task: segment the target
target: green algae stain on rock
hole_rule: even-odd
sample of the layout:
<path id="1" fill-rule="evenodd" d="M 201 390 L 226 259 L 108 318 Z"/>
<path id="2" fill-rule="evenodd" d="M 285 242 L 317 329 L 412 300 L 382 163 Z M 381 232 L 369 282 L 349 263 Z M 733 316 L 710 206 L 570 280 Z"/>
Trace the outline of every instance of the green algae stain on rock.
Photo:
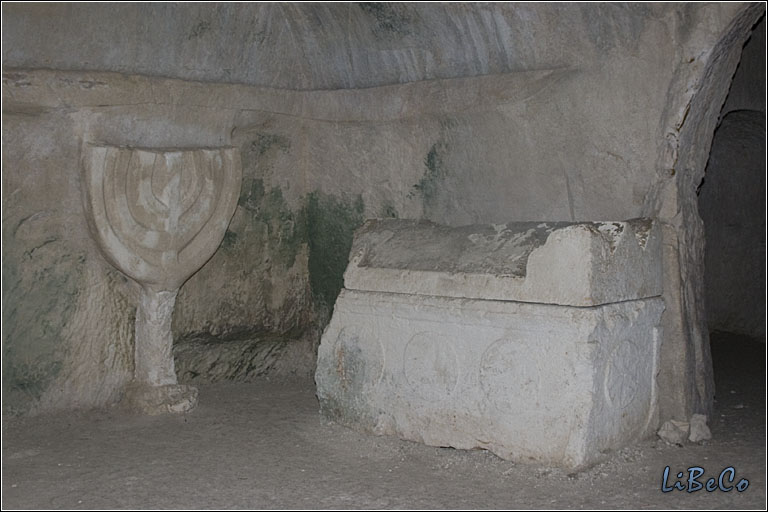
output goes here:
<path id="1" fill-rule="evenodd" d="M 187 39 L 191 40 L 203 37 L 203 35 L 211 31 L 211 22 L 206 20 L 202 20 L 195 25 L 190 31 Z"/>
<path id="2" fill-rule="evenodd" d="M 244 183 L 242 184 L 240 196 L 238 201 L 238 205 L 249 211 L 258 213 L 265 194 L 263 180 L 259 179 L 253 179 L 248 182 L 244 178 Z"/>
<path id="3" fill-rule="evenodd" d="M 380 209 L 379 218 L 399 218 L 399 215 L 393 201 L 391 200 L 385 200 L 382 204 Z"/>
<path id="4" fill-rule="evenodd" d="M 397 36 L 403 36 L 410 33 L 410 26 L 411 20 L 404 10 L 408 7 L 401 4 L 392 4 L 376 2 L 364 2 L 358 4 L 360 9 L 374 20 L 376 33 Z"/>
<path id="5" fill-rule="evenodd" d="M 413 191 L 408 195 L 412 198 L 414 194 L 418 193 L 427 207 L 431 206 L 435 201 L 438 195 L 440 189 L 440 185 L 448 174 L 444 161 L 444 157 L 447 147 L 446 142 L 437 142 L 431 147 L 424 160 L 425 169 L 425 173 L 418 183 L 413 186 Z"/>
<path id="6" fill-rule="evenodd" d="M 227 228 L 221 243 L 221 248 L 225 250 L 233 248 L 237 243 L 237 238 L 238 240 L 237 234 Z"/>
<path id="7" fill-rule="evenodd" d="M 281 154 L 291 152 L 291 140 L 285 136 L 266 129 L 268 122 L 251 129 L 243 129 L 240 146 L 244 172 L 244 179 L 239 205 L 243 217 L 238 226 L 229 227 L 235 236 L 228 236 L 225 246 L 234 251 L 243 244 L 256 244 L 263 249 L 251 255 L 269 263 L 264 264 L 270 275 L 275 276 L 279 269 L 293 267 L 299 254 L 306 254 L 309 285 L 316 311 L 329 313 L 343 285 L 343 274 L 346 268 L 354 230 L 364 222 L 364 205 L 361 197 L 340 197 L 315 191 L 304 196 L 301 207 L 297 211 L 290 208 L 280 187 L 270 187 L 270 175 Z M 280 283 L 263 281 L 258 287 L 265 294 L 271 293 Z M 393 205 L 386 216 L 397 216 Z M 241 258 L 236 252 L 231 256 Z"/>
<path id="8" fill-rule="evenodd" d="M 354 232 L 364 221 L 364 204 L 361 196 L 351 200 L 315 191 L 308 195 L 305 207 L 306 230 L 309 247 L 309 275 L 311 288 L 316 302 L 320 308 L 330 312 L 337 297 L 343 286 L 343 275 L 348 263 Z"/>
<path id="9" fill-rule="evenodd" d="M 174 311 L 173 330 L 175 336 L 182 337 L 194 333 L 207 333 L 219 336 L 246 328 L 257 327 L 282 332 L 307 323 L 307 304 L 311 303 L 306 266 L 308 249 L 300 204 L 290 206 L 283 189 L 271 178 L 281 172 L 284 161 L 291 151 L 292 138 L 269 130 L 270 120 L 258 124 L 240 127 L 233 136 L 234 143 L 239 148 L 243 169 L 243 174 L 237 208 L 218 250 L 207 264 L 181 288 Z"/>
<path id="10" fill-rule="evenodd" d="M 257 165 L 262 165 L 271 166 L 270 161 L 280 152 L 289 152 L 291 147 L 291 142 L 289 138 L 285 136 L 277 134 L 265 132 L 251 132 L 241 147 L 241 154 L 243 169 L 253 171 Z"/>
<path id="11" fill-rule="evenodd" d="M 267 190 L 262 174 L 272 168 L 273 162 L 278 153 L 290 151 L 291 143 L 290 139 L 282 135 L 258 131 L 249 133 L 247 140 L 242 147 L 241 152 L 245 174 L 238 204 L 247 214 L 249 218 L 245 233 L 238 233 L 232 230 L 236 237 L 256 237 L 255 243 L 268 244 L 269 250 L 275 250 L 280 261 L 287 267 L 293 266 L 297 254 L 304 242 L 303 221 L 290 208 L 284 197 L 280 187 L 272 187 Z M 231 237 L 228 242 L 234 242 L 235 238 Z"/>
<path id="12" fill-rule="evenodd" d="M 276 241 L 278 257 L 289 267 L 293 266 L 297 254 L 305 240 L 305 223 L 301 212 L 295 213 L 290 209 L 283 196 L 280 188 L 274 187 L 267 193 L 263 202 L 262 215 L 263 220 L 267 223 L 269 236 Z"/>
<path id="13" fill-rule="evenodd" d="M 209 262 L 181 288 L 174 313 L 174 334 L 182 337 L 193 332 L 206 332 L 220 335 L 246 326 L 257 325 L 283 330 L 304 322 L 305 313 L 303 303 L 309 301 L 309 294 L 301 284 L 307 249 L 305 225 L 301 210 L 297 212 L 290 208 L 279 187 L 266 188 L 263 180 L 245 176 L 236 212 L 218 250 Z M 215 302 L 207 299 L 212 293 L 218 298 Z"/>
<path id="14" fill-rule="evenodd" d="M 262 133 L 256 133 L 251 143 L 251 149 L 256 152 L 258 156 L 263 156 L 269 149 L 274 148 L 283 151 L 288 151 L 291 145 L 290 140 L 286 137 L 278 134 Z"/>
<path id="15" fill-rule="evenodd" d="M 221 248 L 232 250 L 239 242 L 248 243 L 256 243 L 274 250 L 281 263 L 288 267 L 293 266 L 295 259 L 305 240 L 304 222 L 300 212 L 296 213 L 288 205 L 279 187 L 273 187 L 267 192 L 262 179 L 252 179 L 244 183 L 238 204 L 246 212 L 248 220 L 243 233 L 238 233 L 231 229 L 226 232 Z"/>
<path id="16" fill-rule="evenodd" d="M 60 373 L 67 348 L 62 334 L 76 307 L 83 279 L 85 256 L 75 248 L 67 246 L 57 235 L 45 216 L 39 222 L 22 220 L 16 228 L 4 229 L 3 280 L 2 284 L 3 304 L 2 319 L 3 323 L 2 382 L 4 396 L 3 411 L 13 414 L 25 413 L 45 393 Z"/>
<path id="17" fill-rule="evenodd" d="M 343 285 L 343 274 L 347 265 L 354 232 L 364 221 L 364 204 L 361 196 L 352 199 L 330 195 L 315 191 L 305 197 L 303 206 L 297 213 L 290 209 L 278 186 L 265 191 L 262 180 L 255 179 L 249 186 L 250 193 L 241 195 L 241 206 L 248 212 L 250 225 L 260 225 L 260 229 L 253 229 L 254 235 L 264 237 L 259 242 L 269 252 L 268 256 L 274 259 L 275 263 L 287 268 L 292 267 L 301 248 L 307 246 L 309 251 L 308 264 L 309 283 L 318 311 L 330 312 Z M 265 292 L 269 290 L 270 286 L 262 286 Z M 393 206 L 390 215 L 397 214 Z M 242 236 L 237 234 L 237 244 Z"/>

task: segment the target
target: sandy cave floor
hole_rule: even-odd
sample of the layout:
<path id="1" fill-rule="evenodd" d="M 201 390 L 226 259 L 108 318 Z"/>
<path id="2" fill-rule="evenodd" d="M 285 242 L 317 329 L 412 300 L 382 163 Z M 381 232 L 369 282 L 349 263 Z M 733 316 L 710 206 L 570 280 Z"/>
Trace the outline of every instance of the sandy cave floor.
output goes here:
<path id="1" fill-rule="evenodd" d="M 3 418 L 2 503 L 4 509 L 33 508 L 75 509 L 218 508 L 315 508 L 368 509 L 635 508 L 766 508 L 765 344 L 722 334 L 712 339 L 718 393 L 711 441 L 677 447 L 651 438 L 614 454 L 605 462 L 578 473 L 505 461 L 485 451 L 467 451 L 431 447 L 392 438 L 361 434 L 321 418 L 311 381 L 261 381 L 248 384 L 219 384 L 200 387 L 200 407 L 185 416 L 132 417 L 116 409 L 23 418 Z M 704 480 L 733 465 L 737 479 L 748 478 L 749 486 L 745 492 L 661 492 L 662 473 L 668 464 L 675 473 L 696 465 L 706 469 Z"/>

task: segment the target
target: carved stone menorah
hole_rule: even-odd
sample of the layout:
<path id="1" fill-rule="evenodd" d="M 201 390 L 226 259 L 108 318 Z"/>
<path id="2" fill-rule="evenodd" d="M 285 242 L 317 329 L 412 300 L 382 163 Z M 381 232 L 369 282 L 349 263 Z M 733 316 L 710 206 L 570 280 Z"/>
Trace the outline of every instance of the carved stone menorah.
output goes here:
<path id="1" fill-rule="evenodd" d="M 171 329 L 172 312 L 179 287 L 212 256 L 220 244 L 235 210 L 240 191 L 242 172 L 239 154 L 235 148 L 152 149 L 86 144 L 84 148 L 84 201 L 91 231 L 102 253 L 109 262 L 142 286 L 136 315 L 134 381 L 127 391 L 126 400 L 131 407 L 152 414 L 189 411 L 197 404 L 197 388 L 177 384 L 172 353 L 173 339 Z"/>

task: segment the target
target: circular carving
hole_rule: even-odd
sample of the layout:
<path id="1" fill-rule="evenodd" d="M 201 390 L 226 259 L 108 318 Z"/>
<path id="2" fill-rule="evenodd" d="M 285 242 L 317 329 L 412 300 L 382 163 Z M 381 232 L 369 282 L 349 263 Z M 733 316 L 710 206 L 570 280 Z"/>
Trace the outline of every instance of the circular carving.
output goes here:
<path id="1" fill-rule="evenodd" d="M 384 361 L 384 348 L 378 339 L 372 336 L 362 336 L 346 328 L 340 331 L 334 346 L 335 369 L 339 379 L 342 390 L 357 393 L 364 393 L 378 385 L 383 377 Z"/>
<path id="2" fill-rule="evenodd" d="M 480 366 L 480 383 L 489 402 L 500 412 L 508 414 L 524 411 L 536 404 L 540 393 L 541 383 L 541 372 L 531 356 L 518 340 L 503 338 L 491 344 L 482 355 Z"/>
<path id="3" fill-rule="evenodd" d="M 639 351 L 635 343 L 630 340 L 624 340 L 614 348 L 606 364 L 604 384 L 604 395 L 609 405 L 621 409 L 627 408 L 635 399 L 639 386 L 637 379 L 638 374 L 637 367 L 639 359 Z"/>
<path id="4" fill-rule="evenodd" d="M 415 394 L 428 401 L 440 401 L 446 399 L 454 390 L 458 382 L 458 359 L 454 348 L 447 343 L 445 339 L 433 333 L 416 333 L 407 344 L 404 350 L 404 373 L 408 383 Z"/>

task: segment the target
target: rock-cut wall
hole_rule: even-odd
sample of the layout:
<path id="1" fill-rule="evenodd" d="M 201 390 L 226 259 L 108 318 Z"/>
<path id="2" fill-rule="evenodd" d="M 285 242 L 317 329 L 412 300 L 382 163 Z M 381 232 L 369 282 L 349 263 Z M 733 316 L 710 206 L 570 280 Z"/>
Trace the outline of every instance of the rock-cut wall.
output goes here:
<path id="1" fill-rule="evenodd" d="M 243 182 L 236 212 L 219 250 L 180 290 L 173 319 L 174 337 L 202 346 L 264 335 L 264 371 L 311 373 L 316 340 L 341 287 L 354 229 L 370 217 L 422 218 L 449 225 L 519 221 L 623 220 L 643 216 L 660 218 L 668 258 L 685 260 L 687 226 L 678 193 L 685 172 L 673 173 L 689 102 L 703 84 L 719 40 L 741 46 L 733 19 L 759 16 L 757 4 L 274 4 L 3 4 L 3 384 L 6 409 L 22 411 L 105 405 L 117 399 L 131 375 L 135 287 L 102 260 L 87 232 L 81 201 L 81 147 L 86 142 L 145 147 L 236 146 L 243 164 Z M 681 306 L 668 308 L 663 346 L 677 348 L 701 319 L 693 316 L 681 297 L 680 265 L 667 265 L 665 288 Z M 670 376 L 681 365 L 691 371 L 664 386 L 693 382 L 695 374 L 706 375 L 706 354 L 694 365 L 688 350 L 672 350 L 668 356 Z M 687 415 L 708 400 L 686 401 L 692 391 L 670 392 L 669 414 Z M 700 135 L 695 151 L 707 153 L 712 133 Z"/>

